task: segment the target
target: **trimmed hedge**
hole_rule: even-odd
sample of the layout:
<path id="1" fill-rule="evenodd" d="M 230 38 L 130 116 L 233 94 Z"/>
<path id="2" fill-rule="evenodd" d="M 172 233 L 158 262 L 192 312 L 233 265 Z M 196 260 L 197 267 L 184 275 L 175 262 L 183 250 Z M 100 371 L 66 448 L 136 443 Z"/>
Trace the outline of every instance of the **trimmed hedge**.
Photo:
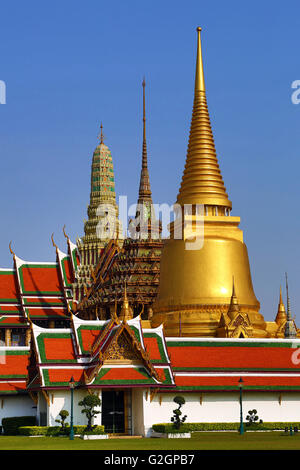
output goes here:
<path id="1" fill-rule="evenodd" d="M 18 429 L 20 426 L 32 426 L 36 425 L 36 417 L 34 416 L 22 416 L 20 417 L 14 417 L 4 418 L 2 419 L 2 423 L 3 433 L 6 435 L 17 435 L 19 434 Z"/>
<path id="2" fill-rule="evenodd" d="M 63 436 L 61 435 L 68 436 L 70 433 L 70 425 L 63 429 L 59 426 L 23 426 L 19 428 L 19 434 L 27 436 L 34 436 L 38 435 L 49 436 Z M 101 425 L 93 427 L 92 431 L 86 431 L 87 427 L 84 425 L 73 425 L 74 433 L 79 435 L 86 434 L 105 434 L 104 430 L 104 426 Z"/>
<path id="3" fill-rule="evenodd" d="M 179 430 L 175 429 L 172 423 L 162 423 L 160 424 L 155 424 L 151 427 L 155 432 L 164 433 L 178 433 L 202 431 L 216 431 L 229 430 L 238 431 L 241 423 L 184 423 L 181 425 Z M 251 425 L 244 423 L 244 430 L 283 430 L 287 427 L 293 426 L 291 427 L 297 426 L 299 429 L 299 423 L 297 422 L 285 423 L 287 422 L 265 422 Z"/>

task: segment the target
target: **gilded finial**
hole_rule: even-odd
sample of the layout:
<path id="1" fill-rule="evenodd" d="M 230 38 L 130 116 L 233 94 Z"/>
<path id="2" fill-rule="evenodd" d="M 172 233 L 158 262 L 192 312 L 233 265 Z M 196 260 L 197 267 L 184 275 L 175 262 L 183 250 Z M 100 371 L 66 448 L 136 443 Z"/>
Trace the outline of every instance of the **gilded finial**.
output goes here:
<path id="1" fill-rule="evenodd" d="M 104 142 L 103 126 L 101 122 L 100 129 L 100 135 L 98 135 L 98 139 L 100 140 L 100 144 L 103 144 Z"/>
<path id="2" fill-rule="evenodd" d="M 120 320 L 125 322 L 130 319 L 133 318 L 133 313 L 131 308 L 129 305 L 127 294 L 127 288 L 126 281 L 125 279 L 124 286 L 124 291 L 123 302 L 120 315 Z"/>
<path id="3" fill-rule="evenodd" d="M 202 28 L 198 26 L 197 30 L 198 34 L 197 53 L 196 69 L 195 82 L 195 91 L 201 91 L 205 92 L 204 72 L 203 67 L 202 49 L 201 42 L 201 34 Z"/>

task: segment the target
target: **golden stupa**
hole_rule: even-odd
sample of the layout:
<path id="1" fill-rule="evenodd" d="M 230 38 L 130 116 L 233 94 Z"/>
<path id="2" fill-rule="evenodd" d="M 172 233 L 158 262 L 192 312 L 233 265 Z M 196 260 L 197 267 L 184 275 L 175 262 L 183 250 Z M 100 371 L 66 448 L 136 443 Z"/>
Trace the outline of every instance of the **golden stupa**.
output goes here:
<path id="1" fill-rule="evenodd" d="M 247 248 L 243 240 L 243 231 L 239 228 L 240 218 L 231 216 L 232 204 L 228 198 L 218 163 L 206 100 L 201 44 L 201 28 L 197 28 L 198 40 L 193 112 L 185 167 L 177 200 L 181 213 L 179 219 L 170 224 L 170 237 L 166 242 L 162 255 L 159 292 L 153 308 L 152 326 L 156 327 L 163 322 L 166 336 L 219 336 L 220 322 L 225 325 L 235 321 L 239 325 L 245 325 L 242 336 L 269 337 L 266 323 L 259 311 L 260 305 L 253 290 Z M 233 278 L 235 291 L 239 307 L 236 320 L 227 316 L 232 298 Z M 184 227 L 182 231 L 183 235 L 180 239 L 174 234 L 178 226 Z M 192 209 L 189 216 L 183 217 L 184 211 L 188 204 Z M 194 233 L 195 247 L 191 242 Z M 225 331 L 242 331 L 238 328 Z"/>

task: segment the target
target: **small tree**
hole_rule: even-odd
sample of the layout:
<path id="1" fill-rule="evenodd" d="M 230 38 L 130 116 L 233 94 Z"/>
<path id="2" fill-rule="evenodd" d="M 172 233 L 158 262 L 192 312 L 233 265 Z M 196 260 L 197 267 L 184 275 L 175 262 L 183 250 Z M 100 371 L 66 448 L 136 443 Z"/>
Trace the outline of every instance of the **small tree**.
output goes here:
<path id="1" fill-rule="evenodd" d="M 60 420 L 58 419 L 54 421 L 58 423 L 61 425 L 62 430 L 64 430 L 66 427 L 67 422 L 66 424 L 65 421 L 68 416 L 69 416 L 69 412 L 66 410 L 61 410 L 59 414 L 59 415 L 61 418 Z"/>
<path id="2" fill-rule="evenodd" d="M 257 414 L 257 410 L 253 409 L 254 410 L 249 410 L 246 419 L 248 421 L 247 425 L 249 426 L 253 424 L 257 424 L 257 422 L 261 423 L 264 422 L 260 419 L 259 418 Z"/>
<path id="3" fill-rule="evenodd" d="M 171 417 L 171 421 L 176 429 L 180 429 L 181 424 L 184 423 L 187 417 L 186 415 L 182 417 L 181 418 L 182 413 L 181 408 L 185 403 L 185 401 L 184 397 L 180 396 L 175 396 L 175 398 L 173 400 L 175 403 L 179 405 L 177 409 L 173 410 L 174 417 Z"/>
<path id="4" fill-rule="evenodd" d="M 100 413 L 100 411 L 94 409 L 97 407 L 101 405 L 101 401 L 99 397 L 96 395 L 86 395 L 83 400 L 78 403 L 79 405 L 85 407 L 80 411 L 84 414 L 85 414 L 88 420 L 87 430 L 90 431 L 92 430 L 92 421 L 93 417 Z"/>

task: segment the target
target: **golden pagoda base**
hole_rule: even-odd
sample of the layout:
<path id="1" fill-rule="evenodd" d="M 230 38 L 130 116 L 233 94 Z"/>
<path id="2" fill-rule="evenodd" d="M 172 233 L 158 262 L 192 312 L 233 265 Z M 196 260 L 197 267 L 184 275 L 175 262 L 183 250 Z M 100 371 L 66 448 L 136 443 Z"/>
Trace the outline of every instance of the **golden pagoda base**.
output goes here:
<path id="1" fill-rule="evenodd" d="M 153 329 L 162 324 L 164 325 L 164 334 L 168 337 L 228 337 L 228 335 L 219 328 L 221 316 L 228 312 L 229 304 L 224 305 L 218 305 L 214 306 L 210 305 L 199 305 L 183 306 L 178 311 L 175 306 L 174 311 L 162 312 L 156 313 L 152 320 L 151 325 Z M 242 315 L 247 314 L 251 324 L 251 337 L 262 338 L 271 337 L 266 328 L 266 323 L 263 317 L 259 312 L 255 311 L 250 312 L 247 307 L 240 307 L 240 311 Z"/>

